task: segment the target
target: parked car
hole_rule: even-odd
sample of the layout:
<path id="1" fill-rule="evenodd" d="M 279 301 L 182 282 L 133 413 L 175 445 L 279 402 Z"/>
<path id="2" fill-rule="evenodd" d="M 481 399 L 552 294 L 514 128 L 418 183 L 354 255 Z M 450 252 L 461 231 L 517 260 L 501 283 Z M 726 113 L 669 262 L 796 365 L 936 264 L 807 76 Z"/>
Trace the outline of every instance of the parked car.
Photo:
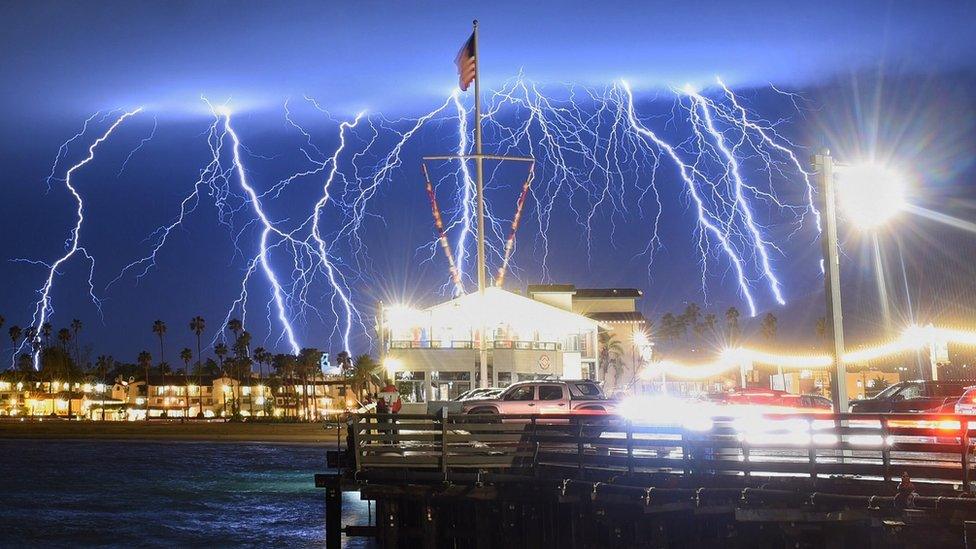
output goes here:
<path id="1" fill-rule="evenodd" d="M 615 402 L 607 399 L 599 385 L 589 380 L 538 380 L 519 382 L 511 385 L 500 395 L 494 398 L 463 402 L 462 412 L 468 414 L 599 414 L 613 412 Z"/>
<path id="2" fill-rule="evenodd" d="M 809 412 L 829 412 L 833 408 L 829 399 L 818 395 L 798 395 L 779 390 L 767 389 L 744 389 L 734 392 L 709 395 L 708 400 L 718 403 L 730 405 L 747 405 L 789 409 L 788 411 Z"/>
<path id="3" fill-rule="evenodd" d="M 917 380 L 897 383 L 883 390 L 872 398 L 854 401 L 850 405 L 850 412 L 855 413 L 905 413 L 953 411 L 954 406 L 969 386 L 973 385 L 973 381 L 960 381 L 956 380 L 940 381 Z"/>
<path id="4" fill-rule="evenodd" d="M 966 389 L 954 406 L 954 412 L 957 414 L 976 414 L 976 385 L 974 385 L 966 388 Z"/>

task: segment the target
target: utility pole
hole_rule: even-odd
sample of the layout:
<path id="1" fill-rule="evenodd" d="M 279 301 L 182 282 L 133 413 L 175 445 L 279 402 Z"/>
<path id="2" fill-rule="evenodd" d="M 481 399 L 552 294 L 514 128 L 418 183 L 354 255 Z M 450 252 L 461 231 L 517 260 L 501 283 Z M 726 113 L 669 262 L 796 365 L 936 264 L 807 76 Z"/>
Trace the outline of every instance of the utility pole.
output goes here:
<path id="1" fill-rule="evenodd" d="M 819 184 L 820 209 L 822 213 L 823 224 L 821 238 L 823 252 L 827 335 L 832 344 L 830 352 L 832 358 L 831 379 L 831 393 L 834 413 L 846 413 L 849 407 L 846 368 L 843 359 L 845 352 L 841 295 L 835 188 L 833 159 L 825 148 L 821 153 L 814 156 L 814 168 Z"/>

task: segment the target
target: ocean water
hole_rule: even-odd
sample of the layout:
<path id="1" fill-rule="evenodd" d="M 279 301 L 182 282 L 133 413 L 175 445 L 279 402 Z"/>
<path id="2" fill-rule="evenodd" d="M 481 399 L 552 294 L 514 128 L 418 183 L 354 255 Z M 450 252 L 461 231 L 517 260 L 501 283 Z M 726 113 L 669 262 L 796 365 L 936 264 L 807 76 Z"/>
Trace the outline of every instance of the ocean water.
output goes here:
<path id="1" fill-rule="evenodd" d="M 284 444 L 105 441 L 0 440 L 0 547 L 46 547 L 85 546 L 118 547 L 249 547 L 310 547 L 325 545 L 324 490 L 314 487 L 313 474 L 327 471 L 323 447 Z M 366 525 L 369 511 L 354 493 L 344 495 L 344 520 Z M 366 547 L 366 543 L 351 543 L 348 547 Z"/>

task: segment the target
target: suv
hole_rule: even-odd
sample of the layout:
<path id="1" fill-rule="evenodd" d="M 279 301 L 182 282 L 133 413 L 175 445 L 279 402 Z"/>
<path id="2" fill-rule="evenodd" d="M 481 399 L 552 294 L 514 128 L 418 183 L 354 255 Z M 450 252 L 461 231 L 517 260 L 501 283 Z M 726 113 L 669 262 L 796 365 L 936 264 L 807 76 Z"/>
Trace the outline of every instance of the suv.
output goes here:
<path id="1" fill-rule="evenodd" d="M 927 381 L 917 380 L 897 383 L 883 390 L 872 398 L 854 401 L 850 405 L 850 412 L 855 413 L 904 413 L 934 411 L 940 412 L 947 407 L 949 412 L 973 381 Z"/>
<path id="2" fill-rule="evenodd" d="M 599 385 L 589 380 L 538 380 L 519 382 L 511 385 L 500 395 L 495 398 L 465 402 L 461 412 L 468 414 L 541 414 L 606 413 L 614 411 L 614 403 L 605 397 Z"/>

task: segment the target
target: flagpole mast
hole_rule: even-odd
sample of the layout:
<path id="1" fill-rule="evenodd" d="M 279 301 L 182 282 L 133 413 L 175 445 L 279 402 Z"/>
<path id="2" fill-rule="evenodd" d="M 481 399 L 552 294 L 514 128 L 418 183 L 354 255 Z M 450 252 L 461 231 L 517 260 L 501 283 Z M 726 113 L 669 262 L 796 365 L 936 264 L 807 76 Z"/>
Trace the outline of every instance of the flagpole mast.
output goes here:
<path id="1" fill-rule="evenodd" d="M 474 88 L 475 100 L 475 149 L 477 180 L 476 184 L 478 236 L 477 241 L 478 284 L 481 306 L 481 330 L 479 343 L 480 388 L 486 388 L 491 385 L 488 377 L 485 314 L 486 300 L 485 296 L 486 284 L 485 231 L 484 212 L 483 177 L 483 161 L 481 115 L 479 33 L 478 21 L 474 19 L 473 25 L 475 68 Z"/>

